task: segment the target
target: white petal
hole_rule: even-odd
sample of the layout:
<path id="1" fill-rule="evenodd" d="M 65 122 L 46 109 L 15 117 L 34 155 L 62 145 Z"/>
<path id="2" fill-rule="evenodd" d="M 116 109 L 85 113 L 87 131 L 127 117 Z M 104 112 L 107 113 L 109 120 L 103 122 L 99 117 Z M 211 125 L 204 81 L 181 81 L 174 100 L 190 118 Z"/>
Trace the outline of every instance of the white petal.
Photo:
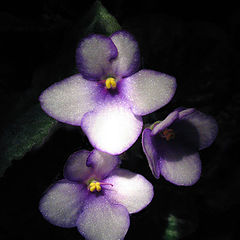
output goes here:
<path id="1" fill-rule="evenodd" d="M 62 81 L 58 82 L 54 84 L 48 88 L 41 94 L 40 99 L 41 106 L 46 113 L 59 121 L 74 125 L 80 125 L 83 115 L 94 108 L 96 104 L 96 98 L 99 88 L 97 82 L 85 80 L 81 75 L 77 74 L 70 77 Z"/>
<path id="2" fill-rule="evenodd" d="M 77 65 L 79 71 L 85 78 L 93 80 L 100 80 L 103 76 L 111 71 L 111 60 L 117 57 L 117 49 L 111 39 L 102 35 L 95 34 L 83 39 L 80 43 L 76 53 Z"/>
<path id="3" fill-rule="evenodd" d="M 117 48 L 118 52 L 118 56 L 112 62 L 112 66 L 113 70 L 118 76 L 125 77 L 130 75 L 134 73 L 138 70 L 140 63 L 140 57 L 138 45 L 134 38 L 128 33 L 124 31 L 118 31 L 111 36 L 111 38 L 113 42 Z"/>
<path id="4" fill-rule="evenodd" d="M 86 198 L 86 193 L 84 190 L 83 185 L 78 184 L 65 180 L 61 180 L 52 186 L 40 200 L 39 209 L 42 214 L 44 218 L 54 225 L 67 228 L 76 226 L 76 222 L 78 218 L 80 210 L 83 206 L 84 202 Z"/>
<path id="5" fill-rule="evenodd" d="M 119 104 L 115 102 L 107 102 L 100 106 L 95 110 L 84 115 L 81 125 L 83 130 L 88 137 L 92 145 L 96 148 L 104 152 L 115 155 L 119 154 L 125 151 L 132 146 L 137 139 L 141 132 L 142 128 L 142 121 L 141 117 L 136 117 L 128 107 L 124 106 L 124 104 Z"/>
<path id="6" fill-rule="evenodd" d="M 92 168 L 87 166 L 86 163 L 89 156 L 90 152 L 86 150 L 81 150 L 76 152 L 75 152 L 69 156 L 64 166 L 64 177 L 69 180 L 72 181 L 83 181 L 87 179 L 92 173 L 93 169 Z"/>
<path id="7" fill-rule="evenodd" d="M 127 209 L 129 213 L 134 213 L 139 211 L 146 207 L 151 201 L 153 197 L 153 185 L 142 176 L 134 173 L 127 170 L 121 169 L 117 169 L 107 178 L 106 178 L 104 182 L 114 185 L 106 187 L 107 185 L 104 186 L 106 195 L 110 201 L 124 205 Z"/>
<path id="8" fill-rule="evenodd" d="M 161 159 L 161 173 L 164 177 L 167 180 L 177 185 L 188 186 L 190 186 L 194 184 L 199 180 L 201 172 L 201 161 L 198 153 L 184 155 L 183 153 L 179 154 L 176 152 L 169 153 L 171 152 L 165 154 L 165 159 Z"/>
<path id="9" fill-rule="evenodd" d="M 118 156 L 107 154 L 109 153 L 102 152 L 96 149 L 94 149 L 89 156 L 87 160 L 87 166 L 91 167 L 92 171 L 93 171 L 95 176 L 100 180 L 105 178 L 108 174 L 120 164 L 120 160 Z"/>
<path id="10" fill-rule="evenodd" d="M 133 112 L 137 115 L 145 115 L 157 110 L 167 104 L 172 98 L 175 92 L 176 88 L 176 80 L 172 77 L 162 73 L 150 70 L 141 70 L 133 75 L 122 80 L 122 91 L 130 102 L 132 107 Z"/>
<path id="11" fill-rule="evenodd" d="M 77 222 L 77 226 L 80 233 L 88 240 L 119 240 L 124 238 L 129 227 L 129 215 L 127 209 L 123 206 L 109 203 L 107 199 L 103 196 L 94 196 L 88 200 L 84 208 L 82 213 L 81 213 Z"/>

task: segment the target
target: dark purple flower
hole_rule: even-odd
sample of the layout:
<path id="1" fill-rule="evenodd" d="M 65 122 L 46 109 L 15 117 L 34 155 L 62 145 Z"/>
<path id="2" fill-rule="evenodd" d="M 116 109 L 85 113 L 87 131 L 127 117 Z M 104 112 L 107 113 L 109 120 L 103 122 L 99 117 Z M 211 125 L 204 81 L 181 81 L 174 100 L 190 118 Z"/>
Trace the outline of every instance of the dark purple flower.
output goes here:
<path id="1" fill-rule="evenodd" d="M 148 161 L 151 170 L 156 179 L 162 175 L 167 180 L 177 185 L 190 186 L 197 182 L 200 177 L 201 171 L 201 163 L 198 151 L 211 145 L 215 139 L 218 131 L 218 127 L 216 122 L 213 118 L 202 113 L 192 108 L 186 109 L 182 108 L 178 108 L 167 116 L 165 120 L 157 122 L 150 127 L 144 130 L 142 136 L 142 145 Z"/>
<path id="2" fill-rule="evenodd" d="M 146 207 L 151 201 L 153 197 L 153 186 L 142 176 L 123 169 L 118 168 L 120 162 L 118 157 L 96 150 L 90 151 L 82 150 L 72 154 L 67 161 L 64 168 L 64 175 L 65 179 L 59 181 L 52 185 L 41 199 L 39 208 L 44 218 L 54 225 L 67 228 L 77 227 L 80 233 L 88 240 L 114 240 L 123 239 L 127 232 L 130 225 L 129 214 L 137 212 Z"/>
<path id="3" fill-rule="evenodd" d="M 130 34 L 124 31 L 119 31 L 108 37 L 95 34 L 83 39 L 80 43 L 76 53 L 77 66 L 80 73 L 58 82 L 51 86 L 42 93 L 40 97 L 41 106 L 46 113 L 56 119 L 62 122 L 74 125 L 81 126 L 93 146 L 102 151 L 112 154 L 119 154 L 125 151 L 136 141 L 142 130 L 142 120 L 141 116 L 148 114 L 160 108 L 169 102 L 175 93 L 176 86 L 176 82 L 174 78 L 162 73 L 146 69 L 138 71 L 140 63 L 138 44 Z"/>

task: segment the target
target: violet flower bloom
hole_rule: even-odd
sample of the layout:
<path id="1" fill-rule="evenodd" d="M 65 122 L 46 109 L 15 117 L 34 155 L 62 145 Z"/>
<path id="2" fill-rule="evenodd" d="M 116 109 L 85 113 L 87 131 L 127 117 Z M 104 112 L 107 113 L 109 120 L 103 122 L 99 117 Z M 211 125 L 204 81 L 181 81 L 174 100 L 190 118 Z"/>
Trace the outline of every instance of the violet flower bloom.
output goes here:
<path id="1" fill-rule="evenodd" d="M 137 212 L 146 207 L 151 201 L 153 197 L 153 186 L 142 176 L 123 169 L 118 168 L 120 162 L 118 157 L 96 150 L 90 151 L 82 150 L 72 154 L 67 161 L 64 168 L 64 175 L 65 179 L 60 180 L 50 187 L 41 199 L 39 208 L 44 218 L 54 225 L 67 228 L 77 227 L 80 233 L 88 240 L 114 240 L 123 239 L 127 232 L 130 224 L 129 214 Z"/>
<path id="2" fill-rule="evenodd" d="M 142 136 L 142 141 L 143 149 L 146 155 L 151 170 L 155 178 L 159 178 L 160 174 L 167 180 L 177 185 L 190 186 L 197 182 L 200 177 L 201 171 L 201 163 L 198 151 L 211 145 L 215 139 L 218 131 L 218 127 L 216 122 L 213 118 L 191 108 L 187 109 L 182 108 L 178 108 L 167 116 L 165 120 L 154 123 L 151 127 L 144 130 Z"/>
<path id="3" fill-rule="evenodd" d="M 124 31 L 119 31 L 108 37 L 95 34 L 83 39 L 80 43 L 76 53 L 77 67 L 80 73 L 72 76 L 51 86 L 42 93 L 40 97 L 41 106 L 46 113 L 59 121 L 77 126 L 81 126 L 93 146 L 102 151 L 112 154 L 119 154 L 127 150 L 138 138 L 142 130 L 142 120 L 141 116 L 148 114 L 160 108 L 169 102 L 175 93 L 176 86 L 176 82 L 174 78 L 162 73 L 150 70 L 141 70 L 136 73 L 139 68 L 140 62 L 140 58 L 138 44 L 130 34 Z"/>

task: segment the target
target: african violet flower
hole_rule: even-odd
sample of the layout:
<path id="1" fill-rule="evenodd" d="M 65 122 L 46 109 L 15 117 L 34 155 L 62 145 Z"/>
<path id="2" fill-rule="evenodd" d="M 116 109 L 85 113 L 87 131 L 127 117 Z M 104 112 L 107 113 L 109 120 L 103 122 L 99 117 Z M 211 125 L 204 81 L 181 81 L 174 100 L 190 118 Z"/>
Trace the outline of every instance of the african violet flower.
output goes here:
<path id="1" fill-rule="evenodd" d="M 67 161 L 64 168 L 64 175 L 65 179 L 59 181 L 50 187 L 40 201 L 39 209 L 46 220 L 55 225 L 68 228 L 77 227 L 79 231 L 86 239 L 93 240 L 112 240 L 123 239 L 129 227 L 130 221 L 129 214 L 137 212 L 147 206 L 151 201 L 153 197 L 153 186 L 142 176 L 123 169 L 118 168 L 120 162 L 118 157 L 95 150 L 91 152 L 83 150 L 71 155 Z"/>
<path id="2" fill-rule="evenodd" d="M 160 108 L 169 102 L 175 93 L 176 86 L 176 82 L 174 78 L 162 73 L 146 69 L 135 72 L 139 69 L 140 59 L 138 44 L 130 34 L 124 31 L 119 31 L 108 37 L 95 34 L 83 39 L 80 43 L 77 49 L 76 56 L 77 66 L 79 73 L 68 78 L 51 86 L 42 93 L 40 97 L 41 106 L 46 113 L 56 119 L 62 122 L 74 125 L 81 126 L 93 146 L 102 151 L 112 154 L 119 154 L 125 151 L 136 141 L 142 130 L 142 120 L 141 116 L 148 114 Z"/>
<path id="3" fill-rule="evenodd" d="M 216 137 L 218 130 L 217 123 L 213 118 L 202 113 L 192 108 L 185 109 L 183 108 L 178 108 L 167 116 L 165 120 L 156 122 L 149 128 L 144 129 L 142 136 L 142 141 L 143 149 L 145 153 L 151 170 L 155 178 L 159 178 L 160 174 L 167 180 L 177 185 L 182 185 L 187 186 L 192 185 L 198 181 L 201 173 L 201 163 L 198 151 L 207 147 L 210 146 Z"/>

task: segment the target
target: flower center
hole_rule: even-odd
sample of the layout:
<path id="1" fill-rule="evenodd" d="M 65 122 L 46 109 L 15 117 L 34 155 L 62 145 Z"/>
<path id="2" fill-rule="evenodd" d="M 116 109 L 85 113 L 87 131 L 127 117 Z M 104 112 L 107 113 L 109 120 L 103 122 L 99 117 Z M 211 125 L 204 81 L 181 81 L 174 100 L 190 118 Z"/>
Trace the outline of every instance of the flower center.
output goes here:
<path id="1" fill-rule="evenodd" d="M 160 133 L 161 137 L 166 139 L 167 141 L 171 140 L 175 138 L 175 134 L 173 129 L 169 129 L 167 128 L 165 129 Z"/>
<path id="2" fill-rule="evenodd" d="M 115 78 L 111 77 L 108 77 L 105 82 L 105 85 L 107 89 L 115 89 L 117 85 Z"/>
<path id="3" fill-rule="evenodd" d="M 108 183 L 101 182 L 93 180 L 89 183 L 88 188 L 88 189 L 91 193 L 92 192 L 96 191 L 99 192 L 102 190 L 102 187 L 100 186 L 105 185 L 109 185 L 113 186 L 112 184 Z"/>

